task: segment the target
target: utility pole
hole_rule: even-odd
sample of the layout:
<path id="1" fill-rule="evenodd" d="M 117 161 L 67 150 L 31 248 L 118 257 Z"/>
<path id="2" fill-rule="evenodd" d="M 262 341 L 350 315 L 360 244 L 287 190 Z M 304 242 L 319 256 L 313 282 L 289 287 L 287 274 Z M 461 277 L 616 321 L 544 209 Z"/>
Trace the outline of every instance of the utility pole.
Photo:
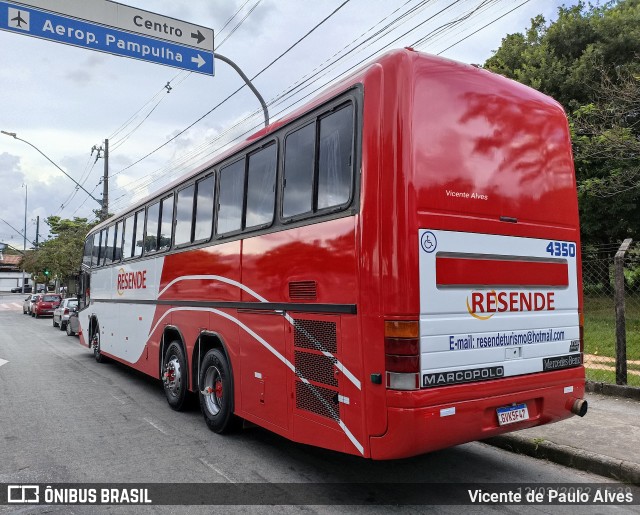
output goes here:
<path id="1" fill-rule="evenodd" d="M 38 214 L 36 221 L 36 230 L 35 247 L 36 251 L 38 249 L 39 241 L 39 224 L 40 218 Z"/>
<path id="2" fill-rule="evenodd" d="M 108 145 L 110 140 L 105 139 L 104 144 L 104 164 L 103 187 L 103 195 L 102 202 L 101 219 L 104 220 L 108 217 L 108 188 L 109 166 L 108 167 L 109 149 Z"/>
<path id="3" fill-rule="evenodd" d="M 109 174 L 108 157 L 109 153 L 108 146 L 109 140 L 105 138 L 104 146 L 97 147 L 95 144 L 91 150 L 91 155 L 96 151 L 96 163 L 99 158 L 104 158 L 104 169 L 102 182 L 103 184 L 103 196 L 101 204 L 100 217 L 101 221 L 105 221 L 108 216 L 108 180 Z"/>

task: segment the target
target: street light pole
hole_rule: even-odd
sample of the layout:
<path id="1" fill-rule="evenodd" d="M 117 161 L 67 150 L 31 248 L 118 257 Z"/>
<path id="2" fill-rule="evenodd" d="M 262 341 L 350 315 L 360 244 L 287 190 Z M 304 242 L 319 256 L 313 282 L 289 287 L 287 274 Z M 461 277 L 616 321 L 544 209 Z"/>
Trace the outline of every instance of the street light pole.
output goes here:
<path id="1" fill-rule="evenodd" d="M 23 249 L 26 254 L 26 241 L 27 219 L 27 206 L 28 190 L 27 185 L 28 184 L 24 183 L 25 191 L 25 209 L 24 222 L 23 245 Z M 25 294 L 25 277 L 24 264 L 22 267 L 22 293 Z"/>
<path id="2" fill-rule="evenodd" d="M 44 157 L 60 171 L 66 176 L 70 179 L 91 198 L 98 203 L 102 208 L 103 202 L 96 198 L 81 185 L 45 154 L 41 150 L 31 143 L 21 138 L 17 137 L 17 133 L 1 130 L 0 133 L 12 137 L 17 140 L 21 141 L 27 144 L 33 148 L 38 152 Z"/>

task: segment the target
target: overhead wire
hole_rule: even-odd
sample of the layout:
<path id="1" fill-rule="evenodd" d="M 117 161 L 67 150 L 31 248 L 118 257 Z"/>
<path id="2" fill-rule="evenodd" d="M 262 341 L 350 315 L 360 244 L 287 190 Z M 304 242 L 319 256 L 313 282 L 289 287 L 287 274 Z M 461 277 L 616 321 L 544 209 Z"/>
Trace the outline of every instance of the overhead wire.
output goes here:
<path id="1" fill-rule="evenodd" d="M 220 102 L 196 120 L 150 152 L 146 154 L 131 164 L 111 175 L 110 178 L 114 177 L 136 165 L 173 141 L 183 134 L 188 130 L 217 109 L 221 105 L 236 94 L 247 85 L 243 84 Z M 327 16 L 293 44 L 251 78 L 252 81 L 263 73 L 287 54 L 296 46 L 334 15 L 351 0 L 346 0 Z"/>
<path id="2" fill-rule="evenodd" d="M 452 4 L 439 11 L 430 17 L 426 20 L 424 20 L 419 24 L 408 31 L 404 33 L 399 37 L 394 40 L 394 42 L 412 32 L 421 26 L 428 21 L 436 17 L 441 14 L 449 8 L 450 8 Z M 146 179 L 146 184 L 140 181 L 140 179 L 144 179 L 144 177 L 139 179 L 133 182 L 138 182 L 138 187 L 145 187 L 149 185 L 154 182 L 153 177 L 156 173 L 155 171 L 153 174 L 148 174 L 151 176 L 151 180 Z M 438 29 L 443 30 L 441 29 L 453 25 L 450 23 L 448 23 L 430 32 L 430 35 L 424 36 L 426 37 L 420 38 L 426 41 L 429 37 L 433 37 Z M 280 103 L 285 100 L 286 100 L 286 96 L 281 94 L 277 97 L 274 100 L 270 101 L 270 105 L 274 105 L 277 100 Z M 387 28 L 393 26 L 396 21 L 405 17 L 412 11 L 407 11 L 409 12 L 403 14 L 395 20 L 394 20 L 386 26 Z M 221 147 L 215 149 L 211 149 L 212 141 L 206 141 L 202 146 L 208 146 L 210 150 L 208 154 L 215 152 Z M 259 110 L 253 113 L 252 113 L 247 117 L 234 125 L 233 128 L 237 127 L 239 125 L 244 121 L 248 120 L 255 114 L 259 112 Z M 478 11 L 482 7 L 487 5 L 487 3 L 492 3 L 485 0 L 471 12 L 472 15 L 474 11 Z M 308 95 L 306 95 L 301 99 L 297 100 L 294 104 L 299 102 L 303 99 L 307 97 L 311 94 L 325 86 L 328 83 L 326 83 L 321 86 L 312 92 Z M 356 66 L 357 66 L 365 61 L 373 55 L 380 51 L 380 49 L 366 58 L 360 61 Z M 380 34 L 380 30 L 377 33 L 373 35 L 364 42 L 370 41 L 374 37 Z M 226 131 L 223 134 L 216 137 L 213 141 L 218 141 L 221 137 L 230 131 Z M 463 21 L 469 17 L 469 12 L 463 19 L 458 19 L 456 23 Z M 415 6 L 412 10 L 416 8 L 421 6 L 428 2 L 422 2 L 417 6 Z M 368 32 L 366 30 L 364 34 L 353 40 L 356 41 L 362 37 L 362 36 Z M 117 200 L 127 195 L 125 194 L 117 197 L 116 201 Z M 351 46 L 352 42 L 343 49 L 343 50 Z M 377 24 L 371 28 L 374 28 L 382 22 L 378 22 Z M 245 135 L 249 131 L 245 131 L 241 136 Z M 170 166 L 162 169 L 163 170 L 170 169 Z M 290 93 L 291 90 L 286 90 L 285 93 Z M 318 80 L 317 76 L 313 82 Z M 399 10 L 397 9 L 393 12 L 395 13 Z M 232 144 L 230 142 L 224 145 Z M 339 54 L 343 51 L 341 51 L 336 54 Z M 353 66 L 350 68 L 352 69 L 355 67 Z M 285 110 L 290 107 L 289 105 Z M 410 2 L 408 2 L 403 5 L 405 5 Z M 174 165 L 177 163 L 171 163 Z M 259 124 L 256 128 L 260 126 Z M 145 177 L 149 177 L 149 176 L 145 176 Z"/>
<path id="3" fill-rule="evenodd" d="M 211 145 L 225 135 L 232 129 L 240 125 L 245 121 L 249 119 L 254 115 L 259 113 L 260 111 L 259 109 L 242 120 L 238 122 L 229 129 L 220 135 L 219 135 L 213 140 L 209 140 L 202 145 L 210 148 L 207 154 L 215 153 L 216 152 L 227 145 L 231 144 L 233 142 L 226 143 L 219 147 L 211 148 Z M 137 183 L 137 187 L 145 187 L 157 181 L 153 180 L 153 178 L 157 173 L 159 171 L 149 175 L 152 177 L 147 176 L 132 182 Z M 292 105 L 298 103 L 312 94 L 326 86 L 327 82 L 331 82 L 332 78 L 301 99 L 298 99 L 297 101 L 283 109 L 281 112 L 286 111 Z M 281 104 L 281 102 L 287 98 L 280 95 L 269 102 L 269 105 L 272 106 L 277 102 L 274 101 L 279 100 Z M 259 124 L 244 132 L 233 141 L 235 141 L 246 134 L 251 132 L 257 128 L 259 128 L 261 124 Z M 171 170 L 172 166 L 166 167 L 158 171 Z M 173 162 L 172 164 L 175 172 L 175 165 L 178 164 L 179 168 L 182 163 L 177 163 Z M 116 200 L 120 199 L 127 196 L 127 193 L 116 198 Z M 440 12 L 430 18 L 434 18 L 443 11 L 441 10 Z M 367 59 L 372 56 L 368 56 L 368 57 L 361 61 L 361 63 Z M 374 27 L 380 24 L 380 21 L 378 24 L 374 25 Z M 131 182 L 128 187 L 132 186 Z M 348 44 L 346 48 L 352 44 Z M 407 31 L 406 34 L 412 31 Z M 396 10 L 394 13 L 398 11 Z M 460 19 L 458 23 L 461 21 Z M 147 177 L 146 181 L 145 177 Z"/>
<path id="4" fill-rule="evenodd" d="M 217 44 L 215 50 L 218 50 L 233 34 L 243 23 L 251 14 L 258 6 L 262 0 L 257 0 L 256 4 L 251 7 L 251 8 L 245 15 L 234 27 L 229 34 L 225 36 L 225 37 L 221 42 Z"/>

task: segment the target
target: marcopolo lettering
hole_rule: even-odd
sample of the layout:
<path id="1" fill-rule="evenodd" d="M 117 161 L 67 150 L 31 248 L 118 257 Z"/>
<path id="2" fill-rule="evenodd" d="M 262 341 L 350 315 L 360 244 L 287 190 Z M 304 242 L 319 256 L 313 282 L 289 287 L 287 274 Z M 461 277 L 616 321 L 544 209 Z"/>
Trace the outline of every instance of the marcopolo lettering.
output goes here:
<path id="1" fill-rule="evenodd" d="M 427 388 L 432 387 L 449 385 L 496 379 L 504 377 L 504 367 L 499 366 L 495 367 L 490 367 L 446 372 L 426 374 L 423 375 L 423 387 Z"/>
<path id="2" fill-rule="evenodd" d="M 125 272 L 124 269 L 120 269 L 117 278 L 117 290 L 119 295 L 123 295 L 125 290 L 138 289 L 146 289 L 146 270 L 131 272 Z"/>

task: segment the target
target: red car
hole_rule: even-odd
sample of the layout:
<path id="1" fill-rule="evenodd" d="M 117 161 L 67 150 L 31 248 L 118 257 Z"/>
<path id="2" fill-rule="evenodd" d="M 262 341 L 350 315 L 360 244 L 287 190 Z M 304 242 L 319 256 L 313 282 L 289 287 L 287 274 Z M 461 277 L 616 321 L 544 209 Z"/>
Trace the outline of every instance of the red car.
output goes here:
<path id="1" fill-rule="evenodd" d="M 36 319 L 40 316 L 47 315 L 53 316 L 53 312 L 60 304 L 62 300 L 60 294 L 42 294 L 38 296 L 38 297 L 32 309 L 32 314 Z"/>

